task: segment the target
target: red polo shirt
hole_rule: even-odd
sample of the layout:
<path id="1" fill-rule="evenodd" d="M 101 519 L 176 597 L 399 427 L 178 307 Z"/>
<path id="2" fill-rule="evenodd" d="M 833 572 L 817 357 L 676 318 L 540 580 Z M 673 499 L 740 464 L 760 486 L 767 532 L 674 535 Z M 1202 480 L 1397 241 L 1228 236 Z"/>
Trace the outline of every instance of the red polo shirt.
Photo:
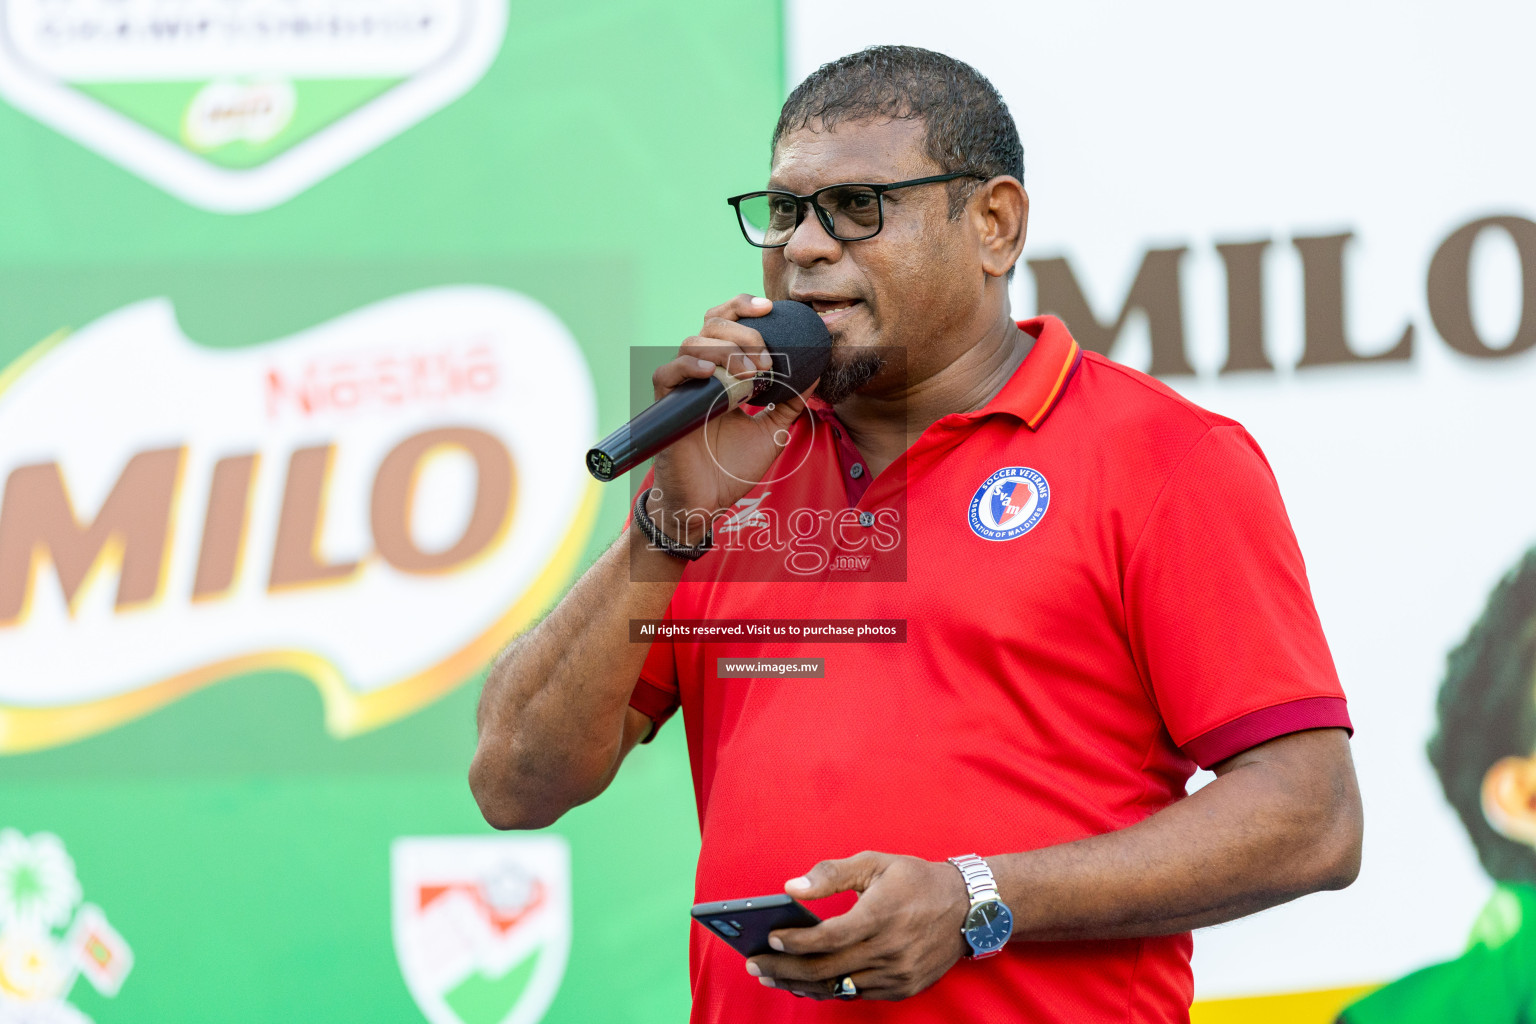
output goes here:
<path id="1" fill-rule="evenodd" d="M 1237 423 L 1194 406 L 1157 381 L 1079 348 L 1058 319 L 1044 316 L 1019 325 L 1037 340 L 1014 376 L 982 410 L 944 416 L 874 480 L 830 411 L 800 417 L 771 473 L 717 530 L 717 550 L 687 567 L 667 614 L 674 620 L 904 620 L 905 642 L 835 643 L 823 639 L 654 642 L 630 703 L 659 723 L 683 708 L 703 838 L 695 892 L 700 902 L 771 893 L 818 862 L 868 849 L 938 860 L 972 851 L 984 856 L 1040 848 L 1128 827 L 1182 797 L 1190 773 L 1289 731 L 1349 725 L 1345 703 L 1276 483 L 1257 445 Z M 762 987 L 724 943 L 695 926 L 691 948 L 694 1022 L 1186 1021 L 1192 994 L 1189 936 L 1068 943 L 1012 943 L 996 958 L 959 964 L 928 990 L 904 1002 L 814 1002 Z M 717 658 L 824 658 L 824 678 L 720 678 Z M 847 893 L 812 906 L 823 917 L 848 909 Z"/>

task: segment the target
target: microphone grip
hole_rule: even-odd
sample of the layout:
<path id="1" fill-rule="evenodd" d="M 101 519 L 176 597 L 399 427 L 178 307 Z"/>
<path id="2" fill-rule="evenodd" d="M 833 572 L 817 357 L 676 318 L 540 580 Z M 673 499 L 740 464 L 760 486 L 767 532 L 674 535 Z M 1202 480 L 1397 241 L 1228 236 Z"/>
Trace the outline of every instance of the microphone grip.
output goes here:
<path id="1" fill-rule="evenodd" d="M 718 366 L 713 377 L 687 379 L 629 422 L 620 427 L 587 452 L 586 465 L 592 476 L 602 482 L 610 481 L 643 462 L 716 416 L 732 409 L 751 391 L 751 381 L 734 379 Z"/>

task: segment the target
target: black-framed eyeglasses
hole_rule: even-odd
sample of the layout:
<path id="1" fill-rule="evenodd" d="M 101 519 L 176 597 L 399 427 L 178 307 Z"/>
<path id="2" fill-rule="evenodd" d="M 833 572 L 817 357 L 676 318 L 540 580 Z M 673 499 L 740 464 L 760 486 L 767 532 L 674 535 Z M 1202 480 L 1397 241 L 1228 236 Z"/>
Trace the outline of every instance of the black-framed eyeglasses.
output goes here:
<path id="1" fill-rule="evenodd" d="M 970 170 L 888 183 L 845 183 L 826 186 L 806 195 L 774 190 L 753 192 L 729 198 L 727 202 L 735 208 L 742 233 L 748 242 L 760 248 L 783 247 L 804 218 L 807 207 L 814 209 L 822 226 L 830 236 L 841 241 L 865 240 L 879 233 L 883 226 L 883 194 L 892 190 L 968 177 L 984 180 L 988 177 Z"/>

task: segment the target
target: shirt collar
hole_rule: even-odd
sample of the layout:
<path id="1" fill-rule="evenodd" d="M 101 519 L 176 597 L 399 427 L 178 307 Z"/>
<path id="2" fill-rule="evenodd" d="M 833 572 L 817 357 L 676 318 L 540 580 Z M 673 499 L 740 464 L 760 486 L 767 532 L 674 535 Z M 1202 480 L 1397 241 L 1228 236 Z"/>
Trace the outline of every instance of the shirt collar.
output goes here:
<path id="1" fill-rule="evenodd" d="M 1018 327 L 1036 340 L 1023 361 L 1000 391 L 974 415 L 981 416 L 996 413 L 1009 413 L 1019 418 L 1032 430 L 1037 430 L 1061 400 L 1081 360 L 1081 350 L 1059 318 L 1047 315 L 1017 322 Z"/>
<path id="2" fill-rule="evenodd" d="M 1000 391 L 981 409 L 964 415 L 975 418 L 998 413 L 1013 414 L 1032 430 L 1037 430 L 1061 400 L 1081 361 L 1081 350 L 1061 320 L 1054 316 L 1047 315 L 1016 322 L 1017 326 L 1033 338 L 1034 343 L 1022 362 Z M 834 412 L 813 396 L 807 403 L 812 412 L 826 420 L 835 420 Z"/>

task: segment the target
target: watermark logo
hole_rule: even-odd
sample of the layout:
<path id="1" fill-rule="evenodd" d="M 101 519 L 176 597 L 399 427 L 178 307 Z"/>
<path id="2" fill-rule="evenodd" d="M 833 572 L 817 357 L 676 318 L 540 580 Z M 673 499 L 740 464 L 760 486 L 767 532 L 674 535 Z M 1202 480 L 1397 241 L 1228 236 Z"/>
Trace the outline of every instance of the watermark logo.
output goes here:
<path id="1" fill-rule="evenodd" d="M 768 513 L 759 507 L 771 491 L 764 490 L 759 493 L 746 495 L 735 502 L 731 513 L 713 528 L 716 536 L 751 528 L 771 525 Z"/>
<path id="2" fill-rule="evenodd" d="M 712 528 L 714 557 L 730 556 L 732 560 L 725 572 L 728 578 L 809 579 L 829 571 L 866 573 L 881 567 L 885 578 L 904 579 L 905 563 L 900 509 L 887 507 L 871 511 L 848 507 L 832 508 L 803 505 L 784 508 L 763 506 L 771 491 L 766 490 L 737 500 L 730 513 Z M 661 515 L 658 525 L 669 537 L 701 536 L 714 517 L 708 509 L 697 508 Z"/>
<path id="3" fill-rule="evenodd" d="M 417 837 L 397 839 L 391 848 L 393 940 L 404 981 L 421 1011 L 432 1024 L 533 1024 L 541 1019 L 558 991 L 567 962 L 571 931 L 569 848 L 559 836 L 497 837 Z"/>
<path id="4" fill-rule="evenodd" d="M 720 475 L 750 487 L 727 508 L 673 507 L 662 486 L 654 486 L 646 503 L 653 521 L 662 534 L 691 547 L 711 537 L 709 552 L 696 563 L 692 578 L 793 582 L 839 578 L 873 582 L 900 582 L 906 579 L 905 465 L 886 467 L 880 481 L 884 497 L 876 505 L 862 502 L 871 484 L 871 472 L 843 425 L 815 389 L 800 394 L 789 383 L 791 353 L 773 353 L 772 379 L 789 391 L 787 406 L 742 404 L 720 414 L 699 431 L 706 454 Z M 678 356 L 674 348 L 638 347 L 631 350 L 630 406 L 635 417 L 652 404 L 654 372 Z M 750 369 L 764 379 L 770 371 L 746 362 L 739 351 L 699 350 L 722 370 L 721 381 Z M 864 351 L 878 356 L 878 366 L 905 371 L 905 349 L 883 347 Z M 716 410 L 741 398 L 726 386 L 714 399 Z M 647 579 L 650 570 L 631 562 L 631 580 Z M 839 375 L 835 364 L 815 387 L 824 388 L 828 375 Z M 805 403 L 792 418 L 783 413 Z"/>
<path id="5" fill-rule="evenodd" d="M 0 830 L 0 1024 L 90 1024 L 90 1019 L 66 1001 L 77 979 L 82 977 L 103 996 L 115 996 L 133 967 L 133 953 L 97 905 L 82 902 L 83 892 L 72 861 L 59 837 L 49 833 L 38 833 L 28 837 L 13 829 Z"/>
<path id="6" fill-rule="evenodd" d="M 39 345 L 0 372 L 0 677 L 0 754 L 55 746 L 126 722 L 204 686 L 253 671 L 288 671 L 308 677 L 321 690 L 329 732 L 346 737 L 407 716 L 472 676 L 564 586 L 591 529 L 599 494 L 581 466 L 596 416 L 591 377 L 575 340 L 552 312 L 527 297 L 489 286 L 445 286 L 395 296 L 284 338 L 236 349 L 207 349 L 184 336 L 168 300 L 144 300 Z M 536 358 L 541 373 L 518 372 Z"/>
<path id="7" fill-rule="evenodd" d="M 508 15 L 504 0 L 4 0 L 0 0 L 0 96 L 48 125 L 190 204 L 225 214 L 258 211 L 284 202 L 465 94 L 483 75 L 501 48 Z"/>
<path id="8" fill-rule="evenodd" d="M 1046 513 L 1050 499 L 1050 487 L 1044 476 L 1034 469 L 1023 467 L 1010 467 L 997 470 L 981 484 L 970 503 L 968 521 L 973 533 L 984 539 L 994 541 L 1012 540 L 1032 530 Z"/>

